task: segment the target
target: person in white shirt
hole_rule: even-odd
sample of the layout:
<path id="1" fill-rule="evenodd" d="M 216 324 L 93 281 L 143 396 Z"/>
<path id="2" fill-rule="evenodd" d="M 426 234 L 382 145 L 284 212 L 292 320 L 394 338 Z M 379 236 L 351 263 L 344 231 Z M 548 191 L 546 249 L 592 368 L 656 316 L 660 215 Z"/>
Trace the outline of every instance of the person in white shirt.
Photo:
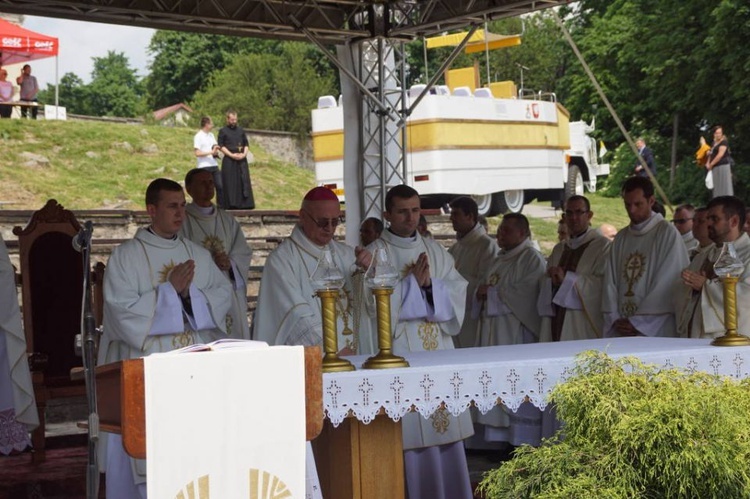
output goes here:
<path id="1" fill-rule="evenodd" d="M 27 64 L 23 66 L 21 74 L 16 80 L 17 83 L 20 87 L 20 93 L 19 97 L 21 101 L 37 103 L 37 96 L 39 89 L 36 77 L 31 74 L 31 66 Z M 21 108 L 21 117 L 26 119 L 30 108 L 31 119 L 37 119 L 38 107 L 34 106 L 29 108 L 25 106 Z"/>
<path id="2" fill-rule="evenodd" d="M 220 150 L 215 137 L 211 131 L 213 128 L 213 123 L 210 117 L 204 115 L 200 122 L 201 129 L 194 135 L 194 152 L 197 159 L 196 167 L 203 169 L 212 173 L 216 192 L 216 203 L 219 208 L 225 207 L 222 177 L 216 158 L 217 158 Z"/>

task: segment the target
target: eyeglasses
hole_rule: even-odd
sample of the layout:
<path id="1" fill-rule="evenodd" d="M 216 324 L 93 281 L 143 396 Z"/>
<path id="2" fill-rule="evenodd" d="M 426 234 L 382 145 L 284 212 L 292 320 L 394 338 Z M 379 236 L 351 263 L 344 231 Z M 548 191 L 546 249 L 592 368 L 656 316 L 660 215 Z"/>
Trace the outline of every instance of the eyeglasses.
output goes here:
<path id="1" fill-rule="evenodd" d="M 301 210 L 304 214 L 308 216 L 319 228 L 324 229 L 330 225 L 334 230 L 339 224 L 343 222 L 342 217 L 332 218 L 330 219 L 326 218 L 316 219 L 312 217 L 312 215 L 305 210 Z"/>
<path id="2" fill-rule="evenodd" d="M 693 218 L 683 218 L 681 219 L 673 219 L 672 222 L 674 224 L 684 224 L 688 222 L 689 221 L 693 220 Z"/>

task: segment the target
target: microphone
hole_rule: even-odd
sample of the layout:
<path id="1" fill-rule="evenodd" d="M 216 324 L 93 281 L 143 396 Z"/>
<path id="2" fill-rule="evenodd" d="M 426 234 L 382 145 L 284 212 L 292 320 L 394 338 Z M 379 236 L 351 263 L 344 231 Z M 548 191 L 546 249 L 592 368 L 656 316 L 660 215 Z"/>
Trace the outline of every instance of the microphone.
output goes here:
<path id="1" fill-rule="evenodd" d="M 93 223 L 90 221 L 86 221 L 83 226 L 75 237 L 73 237 L 72 242 L 73 249 L 78 252 L 81 252 L 90 245 L 91 240 L 93 232 Z"/>

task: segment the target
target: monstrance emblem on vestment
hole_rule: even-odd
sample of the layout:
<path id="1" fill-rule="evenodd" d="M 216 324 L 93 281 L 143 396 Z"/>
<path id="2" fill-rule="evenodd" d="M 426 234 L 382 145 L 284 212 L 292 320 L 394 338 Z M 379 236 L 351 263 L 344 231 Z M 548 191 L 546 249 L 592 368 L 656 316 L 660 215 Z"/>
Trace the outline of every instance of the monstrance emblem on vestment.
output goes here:
<path id="1" fill-rule="evenodd" d="M 207 235 L 202 242 L 202 246 L 210 252 L 213 257 L 217 254 L 225 252 L 224 245 L 221 239 L 215 235 Z"/>
<path id="2" fill-rule="evenodd" d="M 488 283 L 490 286 L 494 286 L 498 284 L 499 280 L 499 276 L 497 273 L 493 273 L 489 278 L 488 281 Z"/>
<path id="3" fill-rule="evenodd" d="M 638 251 L 629 255 L 626 260 L 623 272 L 623 276 L 627 280 L 628 288 L 624 296 L 629 297 L 634 296 L 633 287 L 643 275 L 644 271 L 645 271 L 646 257 Z"/>

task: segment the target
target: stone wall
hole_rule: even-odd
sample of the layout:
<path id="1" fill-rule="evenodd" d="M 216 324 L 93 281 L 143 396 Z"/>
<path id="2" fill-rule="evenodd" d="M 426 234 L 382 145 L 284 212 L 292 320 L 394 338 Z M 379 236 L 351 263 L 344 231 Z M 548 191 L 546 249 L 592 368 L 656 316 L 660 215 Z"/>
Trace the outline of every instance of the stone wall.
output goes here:
<path id="1" fill-rule="evenodd" d="M 250 142 L 258 145 L 263 148 L 266 152 L 284 162 L 289 163 L 314 172 L 314 164 L 311 140 L 307 137 L 301 138 L 295 134 L 287 132 L 255 130 L 246 130 L 246 134 Z"/>

